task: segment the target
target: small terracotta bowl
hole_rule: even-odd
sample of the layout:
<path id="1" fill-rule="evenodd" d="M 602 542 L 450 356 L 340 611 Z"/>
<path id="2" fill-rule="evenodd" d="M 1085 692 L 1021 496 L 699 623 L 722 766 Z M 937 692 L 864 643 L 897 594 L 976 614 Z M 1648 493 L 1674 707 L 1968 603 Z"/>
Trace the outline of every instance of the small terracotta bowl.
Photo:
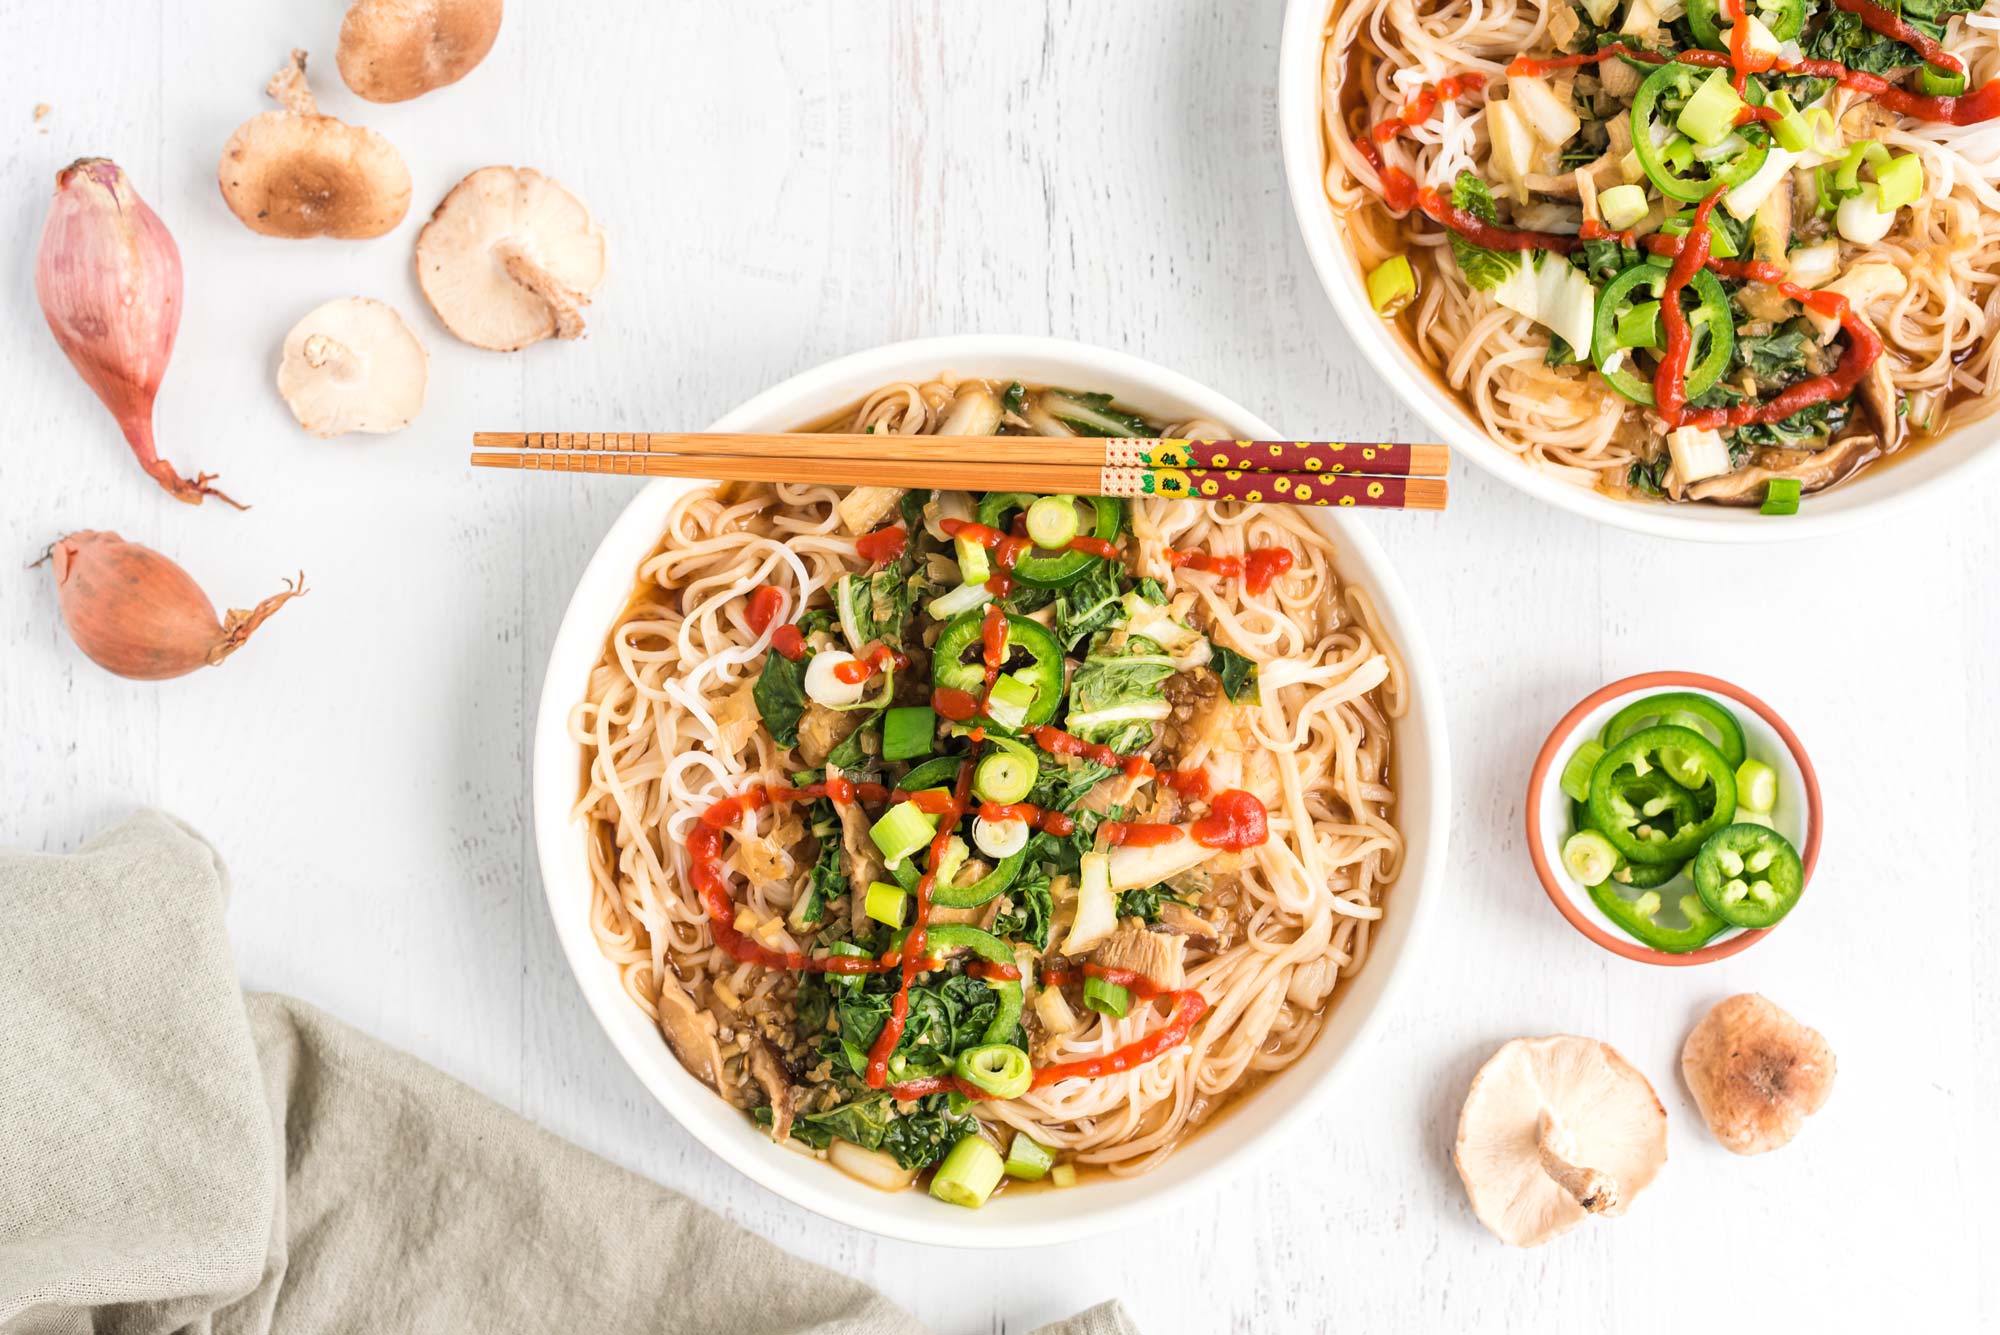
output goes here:
<path id="1" fill-rule="evenodd" d="M 1563 766 L 1582 742 L 1596 737 L 1616 711 L 1645 696 L 1674 690 L 1706 694 L 1731 711 L 1743 726 L 1748 756 L 1771 766 L 1778 776 L 1779 794 L 1771 822 L 1800 852 L 1806 884 L 1809 888 L 1820 848 L 1822 824 L 1821 796 L 1814 768 L 1794 731 L 1766 703 L 1730 682 L 1694 673 L 1673 671 L 1644 674 L 1607 684 L 1575 705 L 1554 728 L 1537 755 L 1528 781 L 1525 808 L 1527 842 L 1535 869 L 1550 900 L 1575 929 L 1605 950 L 1630 960 L 1662 966 L 1698 965 L 1735 955 L 1776 929 L 1729 929 L 1695 951 L 1678 955 L 1653 949 L 1628 936 L 1595 905 L 1586 889 L 1561 869 L 1560 850 L 1571 829 L 1568 798 L 1558 785 Z M 1678 879 L 1661 888 L 1663 893 L 1689 885 Z"/>

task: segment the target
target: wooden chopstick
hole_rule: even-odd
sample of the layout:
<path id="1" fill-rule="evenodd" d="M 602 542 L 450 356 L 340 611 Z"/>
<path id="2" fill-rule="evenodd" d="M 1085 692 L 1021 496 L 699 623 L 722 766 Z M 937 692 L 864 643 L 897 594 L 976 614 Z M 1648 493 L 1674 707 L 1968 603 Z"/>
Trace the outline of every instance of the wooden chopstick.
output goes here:
<path id="1" fill-rule="evenodd" d="M 549 450 L 682 455 L 700 457 L 812 459 L 843 458 L 885 461 L 991 460 L 1042 465 L 1071 464 L 1095 468 L 1113 467 L 1170 468 L 1206 467 L 1247 472 L 1354 473 L 1382 476 L 1441 477 L 1448 475 L 1451 452 L 1445 445 L 1292 441 L 1254 441 L 1165 438 L 1083 438 L 923 436 L 838 433 L 477 433 L 473 439 L 476 450 Z"/>
<path id="2" fill-rule="evenodd" d="M 1158 468 L 1022 462 L 1003 457 L 975 460 L 960 458 L 887 459 L 669 455 L 632 451 L 583 452 L 537 449 L 520 452 L 474 451 L 470 460 L 475 467 L 754 482 L 790 482 L 848 486 L 923 487 L 949 489 L 1122 496 L 1146 496 L 1291 504 L 1439 510 L 1446 508 L 1449 487 L 1443 478 L 1384 476 L 1348 473 L 1264 472 L 1202 468 Z"/>

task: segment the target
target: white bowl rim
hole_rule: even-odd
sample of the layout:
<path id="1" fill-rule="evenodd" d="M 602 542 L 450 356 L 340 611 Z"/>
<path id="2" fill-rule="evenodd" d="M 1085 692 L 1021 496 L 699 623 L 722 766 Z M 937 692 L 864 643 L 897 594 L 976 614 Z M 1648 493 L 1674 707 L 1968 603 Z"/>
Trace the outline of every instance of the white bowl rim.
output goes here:
<path id="1" fill-rule="evenodd" d="M 978 1248 L 1052 1245 L 1161 1218 L 1162 1205 L 1215 1182 L 1284 1133 L 1276 1124 L 1244 1136 L 1205 1163 L 1175 1171 L 1183 1156 L 1148 1174 L 1111 1184 L 1142 1183 L 1124 1203 L 1076 1208 L 1034 1220 L 936 1207 L 910 1219 L 885 1205 L 912 1193 L 874 1193 L 821 1162 L 780 1152 L 762 1135 L 749 1141 L 704 1127 L 718 1108 L 740 1127 L 748 1122 L 685 1072 L 650 1027 L 635 1033 L 628 1020 L 634 1009 L 570 898 L 581 865 L 572 867 L 567 843 L 577 773 L 566 721 L 580 683 L 600 650 L 608 619 L 583 607 L 582 591 L 610 579 L 627 588 L 637 561 L 621 554 L 640 536 L 648 551 L 659 533 L 649 500 L 691 484 L 657 479 L 635 495 L 608 531 L 578 581 L 549 654 L 535 725 L 531 781 L 532 817 L 544 892 L 567 962 L 598 1024 L 641 1083 L 692 1137 L 742 1174 L 778 1195 L 831 1220 L 901 1241 Z M 1269 1088 L 1229 1114 L 1232 1122 L 1272 1123 L 1314 1115 L 1367 1048 L 1417 966 L 1411 957 L 1428 938 L 1424 927 L 1441 895 L 1448 852 L 1451 781 L 1446 726 L 1439 676 L 1409 598 L 1384 549 L 1354 516 L 1330 509 L 1324 513 L 1341 527 L 1343 577 L 1361 580 L 1395 635 L 1410 681 L 1412 709 L 1398 725 L 1399 748 L 1421 732 L 1431 781 L 1427 808 L 1398 822 L 1431 832 L 1422 849 L 1412 841 L 1391 899 L 1404 905 L 1401 948 L 1385 972 L 1348 985 L 1376 990 L 1340 1052 L 1310 1086 L 1297 1086 L 1280 1107 Z M 1219 393 L 1187 377 L 1129 354 L 1048 337 L 966 335 L 905 341 L 842 357 L 794 375 L 721 417 L 712 430 L 742 430 L 774 421 L 803 422 L 838 405 L 827 400 L 828 388 L 853 380 L 877 384 L 969 363 L 1068 362 L 1075 373 L 1140 383 L 1145 391 L 1261 436 L 1276 436 L 1268 424 Z M 1089 1185 L 1053 1197 L 1083 1204 Z M 1196 1146 L 1214 1143 L 1213 1127 Z"/>
<path id="2" fill-rule="evenodd" d="M 2000 461 L 2000 442 L 1991 423 L 1971 422 L 1924 446 L 1920 454 L 1891 462 L 1801 507 L 1799 513 L 1776 522 L 1746 508 L 1627 502 L 1569 483 L 1534 468 L 1489 437 L 1417 363 L 1398 338 L 1385 335 L 1366 299 L 1358 268 L 1342 243 L 1324 192 L 1324 144 L 1321 123 L 1321 79 L 1325 24 L 1334 0 L 1289 0 L 1280 43 L 1278 107 L 1282 155 L 1295 217 L 1319 282 L 1352 341 L 1395 392 L 1442 440 L 1506 484 L 1560 509 L 1619 528 L 1660 537 L 1720 543 L 1760 543 L 1821 538 L 1881 519 L 1923 500 L 1935 501 L 1941 491 Z"/>

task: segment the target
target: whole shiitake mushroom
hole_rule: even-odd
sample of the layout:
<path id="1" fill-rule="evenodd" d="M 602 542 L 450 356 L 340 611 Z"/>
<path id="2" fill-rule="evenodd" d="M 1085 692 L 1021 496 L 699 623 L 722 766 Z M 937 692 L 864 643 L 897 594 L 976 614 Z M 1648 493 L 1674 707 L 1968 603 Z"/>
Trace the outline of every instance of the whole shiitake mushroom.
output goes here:
<path id="1" fill-rule="evenodd" d="M 485 58 L 497 37 L 502 17 L 502 0 L 356 0 L 343 19 L 336 59 L 343 80 L 354 93 L 370 101 L 386 103 L 406 101 L 461 80 Z"/>
<path id="2" fill-rule="evenodd" d="M 412 186 L 408 169 L 398 151 L 378 133 L 319 113 L 305 79 L 306 52 L 294 49 L 289 63 L 273 77 L 265 89 L 284 109 L 257 115 L 236 129 L 224 150 L 218 172 L 219 185 L 230 210 L 248 227 L 264 235 L 295 239 L 322 236 L 344 239 L 375 238 L 393 229 L 407 213 Z"/>

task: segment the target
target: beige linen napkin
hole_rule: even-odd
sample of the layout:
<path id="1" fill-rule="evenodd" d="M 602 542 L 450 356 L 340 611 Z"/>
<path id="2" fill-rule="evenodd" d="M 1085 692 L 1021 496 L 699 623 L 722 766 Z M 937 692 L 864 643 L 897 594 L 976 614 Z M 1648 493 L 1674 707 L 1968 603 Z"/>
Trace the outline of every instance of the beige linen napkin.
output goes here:
<path id="1" fill-rule="evenodd" d="M 68 857 L 0 852 L 0 1335 L 157 1332 L 620 1331 L 922 1335 L 913 1318 L 859 1283 L 796 1259 L 672 1192 L 564 1143 L 429 1067 L 289 998 L 240 994 L 222 924 L 228 876 L 211 847 L 167 817 L 146 812 Z M 1044 1330 L 1051 1335 L 1137 1335 L 1123 1308 L 1111 1303 Z"/>

